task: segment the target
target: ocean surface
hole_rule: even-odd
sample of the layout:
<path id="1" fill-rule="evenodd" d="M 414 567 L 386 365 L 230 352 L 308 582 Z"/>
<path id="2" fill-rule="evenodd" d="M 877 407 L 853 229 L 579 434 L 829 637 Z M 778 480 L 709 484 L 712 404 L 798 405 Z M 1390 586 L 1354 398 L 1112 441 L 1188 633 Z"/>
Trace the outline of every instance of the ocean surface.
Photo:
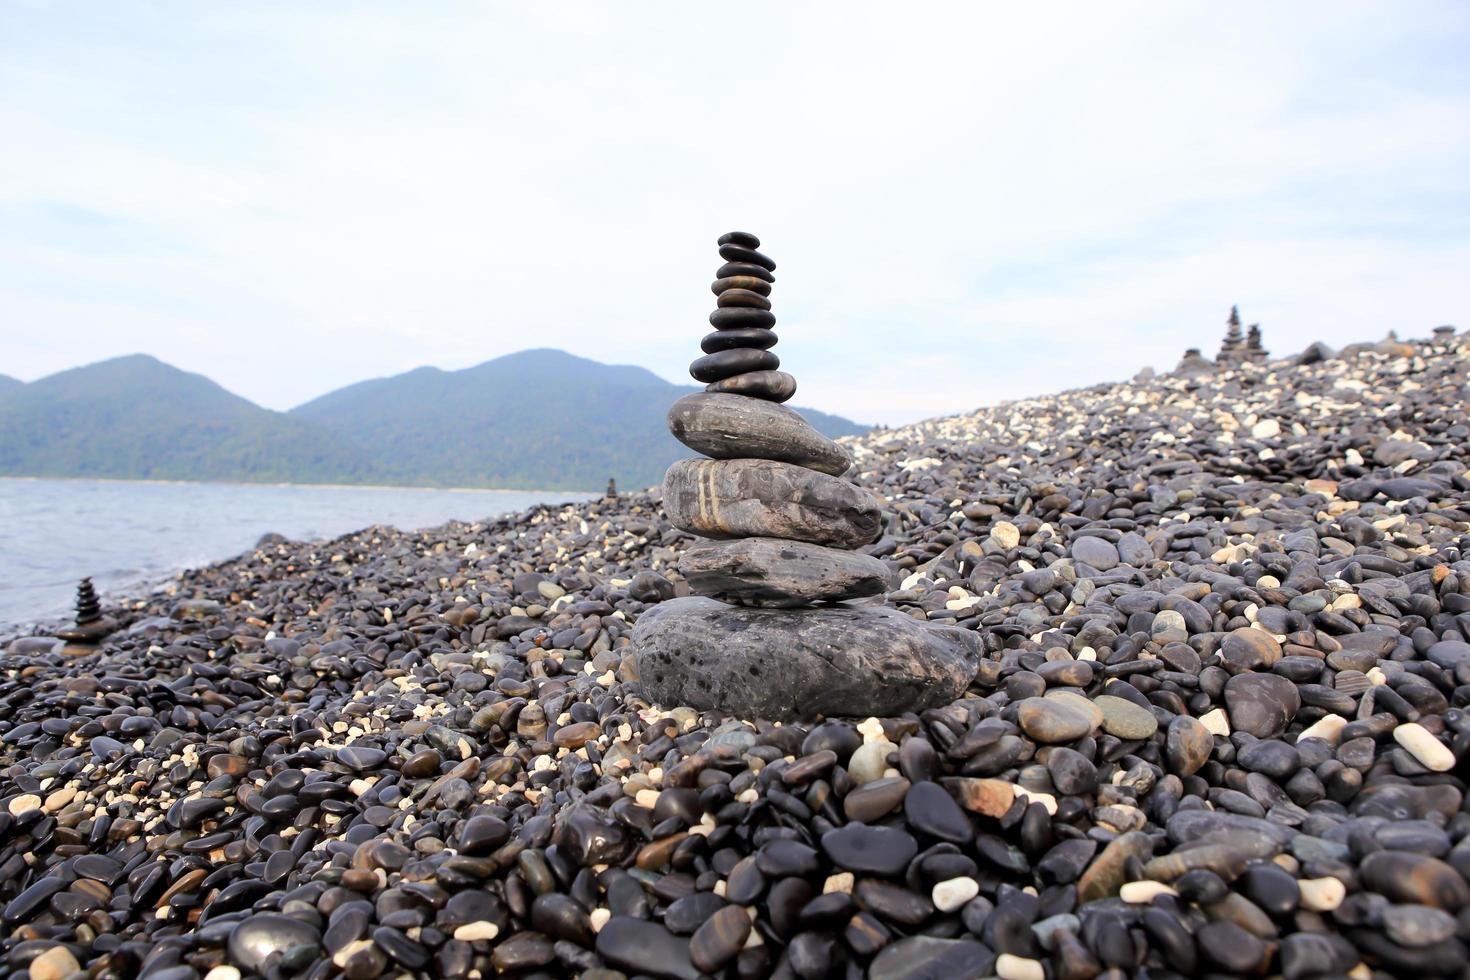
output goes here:
<path id="1" fill-rule="evenodd" d="M 57 619 L 70 613 L 78 578 L 91 575 L 107 606 L 109 597 L 140 595 L 178 571 L 224 560 L 251 548 L 264 533 L 275 532 L 293 540 L 328 539 L 378 523 L 409 529 L 433 526 L 452 519 L 476 521 L 536 505 L 588 499 L 592 494 L 551 491 L 441 490 L 407 488 L 298 486 L 0 478 L 0 637 L 17 631 L 18 625 Z"/>

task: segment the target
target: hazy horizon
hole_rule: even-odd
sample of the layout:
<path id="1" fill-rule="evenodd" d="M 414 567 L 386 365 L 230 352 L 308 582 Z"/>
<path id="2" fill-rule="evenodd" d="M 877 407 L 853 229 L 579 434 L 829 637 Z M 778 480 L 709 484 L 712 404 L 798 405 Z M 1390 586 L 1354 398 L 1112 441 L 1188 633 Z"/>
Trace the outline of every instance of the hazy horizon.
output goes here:
<path id="1" fill-rule="evenodd" d="M 426 365 L 453 371 L 526 348 L 555 347 L 608 364 L 636 364 L 681 385 L 707 325 L 716 236 L 735 227 L 759 234 L 778 266 L 773 297 L 783 363 L 800 381 L 797 402 L 867 423 L 899 423 L 1172 367 L 1187 346 L 1213 354 L 1232 303 L 1278 356 L 1323 339 L 1334 346 L 1463 322 L 1470 295 L 1470 217 L 1463 208 L 1470 157 L 1470 8 L 1455 3 L 1360 7 L 1250 3 L 1222 7 L 892 8 L 758 5 L 739 19 L 691 5 L 508 7 L 454 3 L 410 11 L 377 2 L 332 10 L 281 3 L 200 7 L 173 1 L 78 10 L 37 0 L 0 7 L 0 121 L 12 139 L 0 162 L 0 372 L 25 381 L 126 353 L 145 352 L 270 409 L 288 409 L 341 386 Z"/>

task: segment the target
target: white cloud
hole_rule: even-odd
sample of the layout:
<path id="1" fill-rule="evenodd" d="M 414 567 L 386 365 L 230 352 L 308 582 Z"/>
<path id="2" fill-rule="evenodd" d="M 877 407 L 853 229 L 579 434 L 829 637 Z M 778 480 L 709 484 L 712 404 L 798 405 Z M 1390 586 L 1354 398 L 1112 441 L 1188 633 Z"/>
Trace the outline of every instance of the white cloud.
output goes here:
<path id="1" fill-rule="evenodd" d="M 560 346 L 601 360 L 640 363 L 678 380 L 704 329 L 715 235 L 736 226 L 760 233 L 781 265 L 774 300 L 784 330 L 780 353 L 803 384 L 798 401 L 870 421 L 896 422 L 1172 364 L 1185 346 L 1214 347 L 1227 305 L 1237 301 L 1280 353 L 1319 337 L 1338 343 L 1455 320 L 1470 297 L 1463 270 L 1470 232 L 1451 207 L 1462 202 L 1470 145 L 1466 72 L 1457 62 L 1470 18 L 1457 4 L 1399 9 L 1329 5 L 932 6 L 755 4 L 736 15 L 695 4 L 448 5 L 435 8 L 158 5 L 150 18 L 16 6 L 0 17 L 0 130 L 19 136 L 0 162 L 0 370 L 27 378 L 99 357 L 145 349 L 272 407 L 286 407 L 341 384 L 426 363 L 455 368 L 529 346 Z M 108 233 L 54 216 L 58 204 L 114 222 Z"/>

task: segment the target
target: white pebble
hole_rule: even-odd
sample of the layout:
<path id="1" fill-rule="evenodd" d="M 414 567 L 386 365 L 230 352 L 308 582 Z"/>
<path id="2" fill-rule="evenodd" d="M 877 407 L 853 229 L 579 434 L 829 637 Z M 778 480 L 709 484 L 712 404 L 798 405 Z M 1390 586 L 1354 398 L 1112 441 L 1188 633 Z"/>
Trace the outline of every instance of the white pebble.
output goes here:
<path id="1" fill-rule="evenodd" d="M 823 887 L 823 895 L 838 892 L 850 894 L 853 890 L 855 883 L 855 876 L 849 872 L 840 872 L 830 875 L 825 881 Z"/>
<path id="2" fill-rule="evenodd" d="M 959 909 L 979 894 L 979 884 L 971 877 L 958 877 L 937 883 L 932 890 L 931 897 L 934 905 L 942 912 L 949 912 Z"/>
<path id="3" fill-rule="evenodd" d="M 453 935 L 456 940 L 467 942 L 495 939 L 499 933 L 499 926 L 493 922 L 481 920 L 468 923 L 456 928 Z M 593 917 L 597 914 L 594 910 Z"/>
<path id="4" fill-rule="evenodd" d="M 1392 733 L 1395 741 L 1428 769 L 1438 772 L 1445 772 L 1452 769 L 1456 762 L 1453 752 L 1422 725 L 1410 722 L 1397 726 Z"/>
<path id="5" fill-rule="evenodd" d="M 1045 980 L 1045 971 L 1043 966 L 1039 961 L 1006 953 L 999 956 L 996 961 L 995 966 L 996 974 L 1003 980 Z"/>
<path id="6" fill-rule="evenodd" d="M 1222 708 L 1215 708 L 1199 718 L 1200 723 L 1213 735 L 1229 737 L 1230 727 L 1227 712 Z"/>
<path id="7" fill-rule="evenodd" d="M 219 965 L 212 969 L 205 975 L 204 980 L 240 980 L 242 975 L 236 967 L 228 965 Z"/>
<path id="8" fill-rule="evenodd" d="M 593 910 L 590 914 L 589 919 L 594 932 L 599 932 L 611 918 L 611 910 L 600 907 Z"/>
<path id="9" fill-rule="evenodd" d="M 1120 887 L 1119 894 L 1123 901 L 1130 904 L 1147 904 L 1160 895 L 1177 895 L 1177 891 L 1169 885 L 1159 881 L 1147 880 L 1141 880 L 1126 883 Z"/>
<path id="10" fill-rule="evenodd" d="M 8 804 L 8 810 L 13 817 L 18 817 L 25 813 L 42 808 L 42 801 L 40 797 L 34 794 L 25 794 L 14 797 Z"/>
<path id="11" fill-rule="evenodd" d="M 1309 738 L 1317 738 L 1331 745 L 1337 745 L 1340 740 L 1341 731 L 1347 725 L 1347 720 L 1338 715 L 1328 714 L 1303 730 L 1297 740 Z"/>
<path id="12" fill-rule="evenodd" d="M 1298 882 L 1301 906 L 1309 910 L 1319 912 L 1333 911 L 1340 906 L 1346 895 L 1346 888 L 1339 879 L 1332 877 L 1324 877 L 1313 879 L 1303 879 Z"/>

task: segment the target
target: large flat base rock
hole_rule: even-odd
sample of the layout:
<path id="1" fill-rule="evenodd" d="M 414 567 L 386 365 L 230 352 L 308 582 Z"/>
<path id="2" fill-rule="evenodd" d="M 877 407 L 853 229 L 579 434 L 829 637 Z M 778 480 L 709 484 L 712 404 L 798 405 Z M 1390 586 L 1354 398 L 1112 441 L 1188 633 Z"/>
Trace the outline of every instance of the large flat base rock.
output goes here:
<path id="1" fill-rule="evenodd" d="M 962 695 L 979 666 L 979 637 L 970 630 L 926 623 L 887 607 L 837 606 L 813 609 L 756 609 L 728 605 L 703 597 L 693 596 L 666 601 L 640 616 L 631 638 L 644 695 L 659 705 L 721 711 L 738 717 L 774 720 L 808 720 L 818 716 L 890 716 L 948 703 Z"/>

